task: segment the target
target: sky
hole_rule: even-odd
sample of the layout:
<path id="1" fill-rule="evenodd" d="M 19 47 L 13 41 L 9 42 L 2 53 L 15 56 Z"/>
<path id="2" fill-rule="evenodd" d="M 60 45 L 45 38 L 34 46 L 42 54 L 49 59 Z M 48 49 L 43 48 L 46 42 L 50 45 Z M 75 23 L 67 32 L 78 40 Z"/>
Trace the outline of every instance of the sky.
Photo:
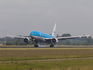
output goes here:
<path id="1" fill-rule="evenodd" d="M 55 23 L 57 23 L 56 35 L 58 34 L 59 36 L 65 33 L 69 33 L 73 36 L 82 35 L 86 35 L 84 34 L 91 35 L 93 37 L 93 5 L 93 0 L 0 0 L 0 37 L 4 37 L 6 34 L 11 35 L 30 35 L 30 32 L 34 30 L 40 31 L 46 33 L 51 34 Z"/>

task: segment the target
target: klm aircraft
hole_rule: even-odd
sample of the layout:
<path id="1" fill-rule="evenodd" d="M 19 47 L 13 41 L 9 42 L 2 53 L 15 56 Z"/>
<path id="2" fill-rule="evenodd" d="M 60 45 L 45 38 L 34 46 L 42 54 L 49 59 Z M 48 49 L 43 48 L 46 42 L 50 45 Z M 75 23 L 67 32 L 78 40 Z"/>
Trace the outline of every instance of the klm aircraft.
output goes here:
<path id="1" fill-rule="evenodd" d="M 52 35 L 47 34 L 42 32 L 37 31 L 33 31 L 29 34 L 31 35 L 26 37 L 18 36 L 13 36 L 19 38 L 24 38 L 24 41 L 27 45 L 30 41 L 31 39 L 34 44 L 34 47 L 39 47 L 38 44 L 38 42 L 43 42 L 51 44 L 50 45 L 50 47 L 54 47 L 54 45 L 58 43 L 58 40 L 63 40 L 76 38 L 87 37 L 90 35 L 86 35 L 76 36 L 62 37 L 55 37 L 56 23 L 55 23 L 52 33 Z M 10 35 L 6 35 L 9 36 L 10 38 Z M 12 35 L 11 37 L 13 37 Z"/>

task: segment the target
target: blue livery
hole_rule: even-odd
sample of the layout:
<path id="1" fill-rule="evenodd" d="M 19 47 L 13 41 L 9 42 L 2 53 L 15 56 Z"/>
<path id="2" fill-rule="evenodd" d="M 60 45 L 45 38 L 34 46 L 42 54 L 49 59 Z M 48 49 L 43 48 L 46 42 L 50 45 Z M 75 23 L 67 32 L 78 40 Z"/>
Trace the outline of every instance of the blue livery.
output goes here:
<path id="1" fill-rule="evenodd" d="M 44 33 L 37 31 L 33 31 L 29 34 L 32 36 L 37 36 L 45 38 L 56 38 L 54 36 Z"/>

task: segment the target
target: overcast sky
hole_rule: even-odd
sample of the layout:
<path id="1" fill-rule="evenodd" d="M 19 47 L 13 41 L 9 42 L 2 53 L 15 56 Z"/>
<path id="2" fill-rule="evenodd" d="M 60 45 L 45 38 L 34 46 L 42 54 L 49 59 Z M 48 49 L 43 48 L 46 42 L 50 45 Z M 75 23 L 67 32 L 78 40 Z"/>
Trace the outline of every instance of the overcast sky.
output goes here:
<path id="1" fill-rule="evenodd" d="M 50 34 L 51 34 L 52 31 L 55 23 L 57 23 L 56 35 L 57 34 L 61 35 L 65 33 L 70 33 L 72 35 L 80 35 L 87 34 L 92 36 L 93 37 L 93 6 L 93 0 L 0 0 L 0 37 L 4 36 L 7 30 L 7 34 L 14 35 L 29 35 L 31 31 L 36 30 Z"/>

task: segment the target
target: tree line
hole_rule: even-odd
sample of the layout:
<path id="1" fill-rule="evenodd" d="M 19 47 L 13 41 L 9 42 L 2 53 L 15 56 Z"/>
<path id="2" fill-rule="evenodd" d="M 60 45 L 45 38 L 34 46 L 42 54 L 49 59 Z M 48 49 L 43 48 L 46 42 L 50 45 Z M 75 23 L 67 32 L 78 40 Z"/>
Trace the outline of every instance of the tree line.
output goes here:
<path id="1" fill-rule="evenodd" d="M 93 45 L 93 40 L 91 36 L 90 37 L 86 38 L 88 37 L 84 37 L 72 39 L 63 40 L 59 40 L 58 45 Z M 7 37 L 6 36 L 6 45 L 26 45 L 28 44 L 24 43 L 24 39 L 13 38 Z M 57 35 L 57 37 L 67 37 L 72 35 L 68 33 L 66 34 L 62 34 L 61 36 Z M 0 38 L 0 43 L 3 43 L 4 45 L 4 40 L 5 38 Z M 46 43 L 41 42 L 38 44 L 44 45 L 48 45 Z M 31 40 L 30 43 L 27 45 L 33 45 L 33 42 Z"/>

